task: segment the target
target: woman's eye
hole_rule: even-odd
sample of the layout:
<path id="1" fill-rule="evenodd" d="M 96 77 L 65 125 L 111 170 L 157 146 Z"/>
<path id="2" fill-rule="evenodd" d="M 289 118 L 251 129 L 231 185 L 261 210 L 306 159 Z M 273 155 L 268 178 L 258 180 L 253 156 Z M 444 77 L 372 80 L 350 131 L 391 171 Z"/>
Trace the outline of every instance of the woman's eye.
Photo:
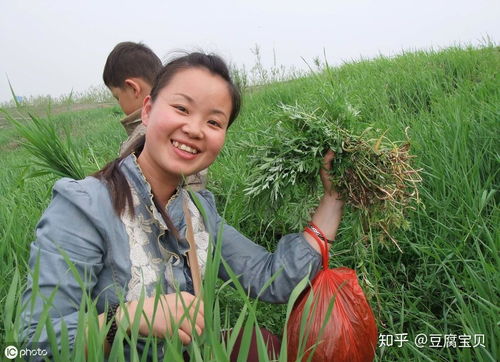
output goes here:
<path id="1" fill-rule="evenodd" d="M 187 113 L 187 109 L 185 107 L 178 105 L 177 105 L 173 107 L 180 111 L 184 113 Z"/>
<path id="2" fill-rule="evenodd" d="M 215 120 L 209 120 L 208 123 L 217 127 L 222 128 L 222 127 L 221 123 Z"/>

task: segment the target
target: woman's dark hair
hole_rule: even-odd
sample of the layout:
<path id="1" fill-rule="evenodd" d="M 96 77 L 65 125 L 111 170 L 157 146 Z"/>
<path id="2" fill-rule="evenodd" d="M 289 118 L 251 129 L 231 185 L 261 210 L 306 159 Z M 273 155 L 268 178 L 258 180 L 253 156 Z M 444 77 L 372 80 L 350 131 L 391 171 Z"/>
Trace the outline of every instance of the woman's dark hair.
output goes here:
<path id="1" fill-rule="evenodd" d="M 239 89 L 233 82 L 230 76 L 229 69 L 223 60 L 218 55 L 195 52 L 177 58 L 166 64 L 157 75 L 150 94 L 153 102 L 155 101 L 160 91 L 167 86 L 175 74 L 185 69 L 194 68 L 202 68 L 207 70 L 213 74 L 221 77 L 227 82 L 232 102 L 232 107 L 228 126 L 232 124 L 239 112 L 241 104 L 241 98 Z M 118 215 L 122 215 L 127 207 L 133 217 L 134 211 L 132 195 L 128 181 L 121 171 L 119 166 L 123 159 L 132 153 L 138 155 L 141 153 L 145 143 L 145 136 L 141 137 L 133 144 L 119 157 L 109 163 L 100 170 L 93 174 L 93 176 L 106 182 L 108 188 L 110 193 L 114 209 Z M 154 195 L 153 196 L 156 206 L 162 215 L 168 227 L 174 234 L 177 238 L 177 232 L 163 207 L 158 204 Z"/>

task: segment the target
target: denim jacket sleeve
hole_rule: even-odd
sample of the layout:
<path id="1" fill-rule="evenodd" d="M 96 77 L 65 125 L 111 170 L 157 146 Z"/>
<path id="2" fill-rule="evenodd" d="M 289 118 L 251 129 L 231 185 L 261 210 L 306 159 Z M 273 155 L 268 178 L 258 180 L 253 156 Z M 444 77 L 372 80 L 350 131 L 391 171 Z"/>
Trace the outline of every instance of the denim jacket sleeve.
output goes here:
<path id="1" fill-rule="evenodd" d="M 217 212 L 213 195 L 205 190 L 199 193 L 205 201 L 204 205 L 207 209 L 207 214 L 213 218 L 213 226 L 212 235 L 216 241 L 217 230 L 222 226 L 222 243 L 221 252 L 224 259 L 238 277 L 241 284 L 248 291 L 252 297 L 256 297 L 260 294 L 260 299 L 272 303 L 286 303 L 294 287 L 309 273 L 309 278 L 314 278 L 321 266 L 321 255 L 307 242 L 302 233 L 289 234 L 282 237 L 279 241 L 275 252 L 271 253 L 261 246 L 255 243 L 230 226 L 221 218 Z M 224 280 L 231 279 L 223 265 L 220 265 L 219 277 Z M 270 286 L 261 293 L 261 290 L 267 281 L 278 272 L 276 278 Z"/>
<path id="2" fill-rule="evenodd" d="M 28 277 L 27 288 L 23 296 L 24 310 L 21 316 L 22 327 L 21 334 L 27 342 L 39 342 L 42 347 L 50 351 L 47 330 L 42 316 L 44 308 L 48 308 L 48 315 L 59 346 L 62 335 L 62 329 L 66 327 L 70 346 L 74 343 L 78 322 L 78 316 L 84 290 L 91 291 L 96 282 L 97 276 L 103 265 L 104 244 L 103 239 L 95 224 L 98 220 L 95 216 L 95 208 L 88 193 L 83 188 L 81 182 L 63 178 L 54 185 L 53 198 L 38 224 L 36 230 L 36 239 L 31 246 L 29 264 L 32 273 Z M 39 325 L 43 326 L 40 336 L 34 340 L 36 330 Z M 36 269 L 38 272 L 37 281 L 33 281 Z M 70 268 L 68 261 L 75 267 Z"/>

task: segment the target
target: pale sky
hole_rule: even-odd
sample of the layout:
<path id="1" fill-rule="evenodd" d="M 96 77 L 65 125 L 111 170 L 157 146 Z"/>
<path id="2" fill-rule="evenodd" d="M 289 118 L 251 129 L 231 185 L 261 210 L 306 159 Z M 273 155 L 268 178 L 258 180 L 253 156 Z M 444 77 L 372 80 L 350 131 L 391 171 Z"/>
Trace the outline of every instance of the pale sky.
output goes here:
<path id="1" fill-rule="evenodd" d="M 392 0 L 315 0 L 289 1 L 257 0 L 166 1 L 92 0 L 78 2 L 65 0 L 2 0 L 0 7 L 0 102 L 11 99 L 7 81 L 8 76 L 18 95 L 47 95 L 58 96 L 73 91 L 83 91 L 93 86 L 102 84 L 102 71 L 107 55 L 119 41 L 139 41 L 148 45 L 162 58 L 174 49 L 215 51 L 229 61 L 250 68 L 256 61 L 251 49 L 258 45 L 264 65 L 273 65 L 273 50 L 278 64 L 306 69 L 303 58 L 310 62 L 325 51 L 330 65 L 361 58 L 371 58 L 379 54 L 394 55 L 406 50 L 437 48 L 460 44 L 484 45 L 487 37 L 497 45 L 500 39 L 500 0 L 422 0 L 418 1 Z"/>

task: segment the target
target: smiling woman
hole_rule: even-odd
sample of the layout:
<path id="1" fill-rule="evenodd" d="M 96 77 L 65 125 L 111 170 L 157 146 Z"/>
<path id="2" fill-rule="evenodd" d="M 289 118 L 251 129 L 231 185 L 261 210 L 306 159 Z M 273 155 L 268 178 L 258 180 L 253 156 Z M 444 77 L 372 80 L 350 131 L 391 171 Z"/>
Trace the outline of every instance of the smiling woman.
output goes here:
<path id="1" fill-rule="evenodd" d="M 189 68 L 180 71 L 172 77 L 168 85 L 158 92 L 153 88 L 152 95 L 145 98 L 142 114 L 143 123 L 147 126 L 145 146 L 137 160 L 144 173 L 149 175 L 148 181 L 154 189 L 160 190 L 157 196 L 160 203 L 166 203 L 173 193 L 179 182 L 181 177 L 186 177 L 209 166 L 215 159 L 223 147 L 232 107 L 231 95 L 226 82 L 222 77 L 203 68 Z M 168 183 L 171 187 L 154 187 Z"/>
<path id="2" fill-rule="evenodd" d="M 24 338 L 30 342 L 38 342 L 49 351 L 49 332 L 45 331 L 34 341 L 38 324 L 44 316 L 44 300 L 53 300 L 49 315 L 56 338 L 67 338 L 73 345 L 78 327 L 78 311 L 84 290 L 88 290 L 99 311 L 99 326 L 112 325 L 107 334 L 104 353 L 108 354 L 119 325 L 130 333 L 127 316 L 134 317 L 141 335 L 165 338 L 176 333 L 184 344 L 190 343 L 194 335 L 202 333 L 205 326 L 203 302 L 197 294 L 197 265 L 202 278 L 207 260 L 209 239 L 221 242 L 221 255 L 250 295 L 272 303 L 286 303 L 293 288 L 306 276 L 314 277 L 320 268 L 320 249 L 311 235 L 303 232 L 283 236 L 273 254 L 248 239 L 226 223 L 218 214 L 212 194 L 206 190 L 195 193 L 196 205 L 182 185 L 183 178 L 207 167 L 215 160 L 223 146 L 227 130 L 238 114 L 240 106 L 240 93 L 231 80 L 227 66 L 218 56 L 192 52 L 167 64 L 158 75 L 150 95 L 145 99 L 142 116 L 147 133 L 123 155 L 111 162 L 97 173 L 82 180 L 62 179 L 55 183 L 52 201 L 38 224 L 36 241 L 31 245 L 30 268 L 35 271 L 38 257 L 41 266 L 36 278 L 38 286 L 29 278 L 23 301 L 34 300 L 33 306 L 22 313 Z M 325 193 L 312 220 L 327 239 L 333 240 L 341 219 L 343 203 L 333 188 L 327 174 L 333 155 L 330 150 L 325 157 L 324 169 L 320 171 Z M 162 360 L 164 353 L 161 345 L 155 352 L 140 339 L 137 343 L 138 350 L 148 349 L 148 361 L 153 355 Z M 221 279 L 229 281 L 231 273 L 221 264 L 218 274 Z M 73 269 L 80 277 L 68 272 L 68 259 L 74 265 Z M 125 346 L 126 359 L 131 359 L 130 346 Z M 121 308 L 118 303 L 121 299 L 127 301 Z M 273 282 L 262 291 L 273 276 Z M 137 302 L 144 295 L 142 306 Z M 191 259 L 194 248 L 196 257 Z"/>

